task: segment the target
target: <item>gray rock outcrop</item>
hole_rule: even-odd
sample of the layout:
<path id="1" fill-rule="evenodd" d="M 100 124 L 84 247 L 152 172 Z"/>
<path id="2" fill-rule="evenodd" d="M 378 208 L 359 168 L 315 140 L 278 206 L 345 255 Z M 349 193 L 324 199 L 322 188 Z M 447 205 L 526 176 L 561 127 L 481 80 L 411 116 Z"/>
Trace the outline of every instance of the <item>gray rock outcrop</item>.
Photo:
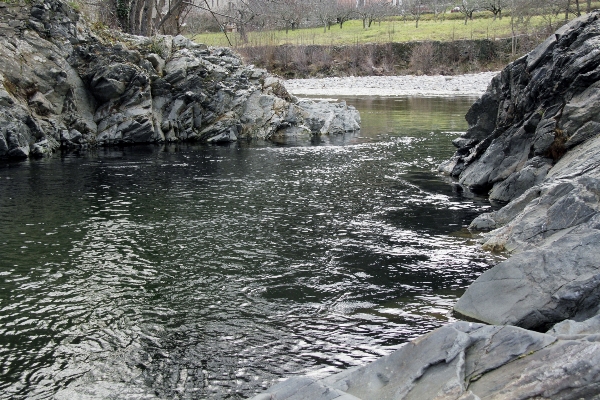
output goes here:
<path id="1" fill-rule="evenodd" d="M 554 333 L 539 333 L 511 326 L 491 326 L 477 323 L 457 322 L 411 341 L 395 352 L 363 367 L 356 368 L 319 380 L 306 377 L 291 378 L 270 388 L 267 392 L 256 396 L 252 400 L 372 400 L 451 400 L 556 398 L 565 399 L 597 398 L 600 391 L 600 337 L 586 335 L 586 327 L 564 328 L 569 335 Z"/>
<path id="2" fill-rule="evenodd" d="M 473 283 L 454 307 L 457 313 L 479 321 L 496 324 L 510 324 L 536 330 L 545 330 L 564 320 L 583 321 L 598 314 L 600 302 L 600 149 L 600 14 L 595 12 L 576 19 L 563 27 L 528 55 L 512 63 L 493 80 L 487 92 L 470 111 L 467 117 L 470 126 L 469 131 L 455 142 L 459 149 L 453 158 L 440 166 L 441 170 L 457 177 L 461 184 L 475 190 L 487 190 L 491 198 L 510 202 L 500 210 L 477 217 L 469 227 L 475 230 L 492 230 L 483 234 L 484 249 L 512 252 L 513 256 L 486 272 Z"/>
<path id="3" fill-rule="evenodd" d="M 300 101 L 287 93 L 281 81 L 264 70 L 244 65 L 238 56 L 228 49 L 212 48 L 193 42 L 182 36 L 135 37 L 101 29 L 93 29 L 80 15 L 61 0 L 33 0 L 27 4 L 0 3 L 0 147 L 0 158 L 36 156 L 46 154 L 61 146 L 67 148 L 82 148 L 101 145 L 180 141 L 225 142 L 254 138 L 267 139 L 289 135 L 320 135 L 359 130 L 360 117 L 355 109 L 342 103 Z"/>

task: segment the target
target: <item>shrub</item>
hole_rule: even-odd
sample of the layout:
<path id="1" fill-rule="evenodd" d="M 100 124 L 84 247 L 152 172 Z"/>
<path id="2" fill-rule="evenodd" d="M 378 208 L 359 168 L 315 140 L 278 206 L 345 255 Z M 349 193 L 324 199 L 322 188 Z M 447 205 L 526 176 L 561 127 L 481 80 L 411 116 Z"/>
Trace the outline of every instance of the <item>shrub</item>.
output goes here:
<path id="1" fill-rule="evenodd" d="M 436 64 L 435 61 L 435 48 L 433 42 L 424 42 L 416 45 L 413 49 L 410 58 L 409 65 L 412 70 L 418 74 L 430 74 L 433 70 Z"/>

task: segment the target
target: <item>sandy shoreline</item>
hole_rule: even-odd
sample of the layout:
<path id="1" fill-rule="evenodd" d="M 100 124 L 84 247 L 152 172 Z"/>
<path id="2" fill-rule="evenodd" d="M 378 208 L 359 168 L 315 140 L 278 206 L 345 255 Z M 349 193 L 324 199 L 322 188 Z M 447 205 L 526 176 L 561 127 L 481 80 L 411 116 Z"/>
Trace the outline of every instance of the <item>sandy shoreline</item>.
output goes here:
<path id="1" fill-rule="evenodd" d="M 285 81 L 285 86 L 289 92 L 295 95 L 336 96 L 454 96 L 481 96 L 485 91 L 491 80 L 499 72 L 486 72 L 482 73 L 451 76 L 443 76 L 439 75 L 433 76 L 378 76 L 356 77 L 345 77 L 297 79 L 292 79 Z"/>

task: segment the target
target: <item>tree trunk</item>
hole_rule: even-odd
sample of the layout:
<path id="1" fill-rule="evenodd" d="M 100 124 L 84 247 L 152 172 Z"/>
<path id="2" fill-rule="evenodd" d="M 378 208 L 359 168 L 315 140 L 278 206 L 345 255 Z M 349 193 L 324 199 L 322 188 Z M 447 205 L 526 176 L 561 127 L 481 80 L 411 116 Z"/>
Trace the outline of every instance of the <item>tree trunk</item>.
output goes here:
<path id="1" fill-rule="evenodd" d="M 174 33 L 179 29 L 178 19 L 184 5 L 182 0 L 176 0 L 176 2 L 170 5 L 169 9 L 165 15 L 158 23 L 155 28 L 157 31 L 161 31 L 165 34 Z M 245 35 L 241 34 L 242 38 Z"/>
<path id="2" fill-rule="evenodd" d="M 151 36 L 153 33 L 153 27 L 151 22 L 154 9 L 154 2 L 151 0 L 145 0 L 145 2 L 142 13 L 142 18 L 141 35 L 146 36 Z"/>
<path id="3" fill-rule="evenodd" d="M 155 9 L 157 10 L 156 14 L 152 20 L 151 19 L 152 29 L 153 33 L 159 33 L 158 28 L 157 28 L 159 24 L 161 19 L 161 15 L 160 12 L 165 9 L 165 4 L 166 0 L 159 0 L 155 2 Z"/>
<path id="4" fill-rule="evenodd" d="M 135 4 L 134 8 L 134 12 L 131 13 L 131 20 L 130 18 L 131 23 L 130 28 L 132 33 L 136 35 L 141 35 L 142 27 L 144 24 L 142 13 L 144 5 L 144 0 L 136 0 L 131 4 Z"/>

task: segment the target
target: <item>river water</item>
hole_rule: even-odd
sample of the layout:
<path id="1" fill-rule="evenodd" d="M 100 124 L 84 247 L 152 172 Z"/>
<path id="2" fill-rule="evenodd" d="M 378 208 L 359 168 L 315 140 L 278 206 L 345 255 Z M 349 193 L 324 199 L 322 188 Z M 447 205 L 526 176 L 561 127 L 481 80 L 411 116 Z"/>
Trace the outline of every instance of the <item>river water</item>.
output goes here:
<path id="1" fill-rule="evenodd" d="M 404 342 L 453 320 L 447 313 L 465 287 L 493 262 L 492 255 L 481 252 L 463 228 L 476 215 L 491 208 L 485 199 L 466 196 L 433 170 L 454 152 L 450 141 L 466 128 L 463 116 L 474 99 L 406 98 L 349 98 L 361 112 L 364 127 L 360 133 L 285 143 L 243 143 L 226 146 L 182 145 L 102 149 L 84 154 L 65 154 L 42 160 L 0 164 L 0 398 L 140 398 L 230 399 L 247 398 L 281 378 L 297 374 L 322 376 L 387 355 Z"/>

